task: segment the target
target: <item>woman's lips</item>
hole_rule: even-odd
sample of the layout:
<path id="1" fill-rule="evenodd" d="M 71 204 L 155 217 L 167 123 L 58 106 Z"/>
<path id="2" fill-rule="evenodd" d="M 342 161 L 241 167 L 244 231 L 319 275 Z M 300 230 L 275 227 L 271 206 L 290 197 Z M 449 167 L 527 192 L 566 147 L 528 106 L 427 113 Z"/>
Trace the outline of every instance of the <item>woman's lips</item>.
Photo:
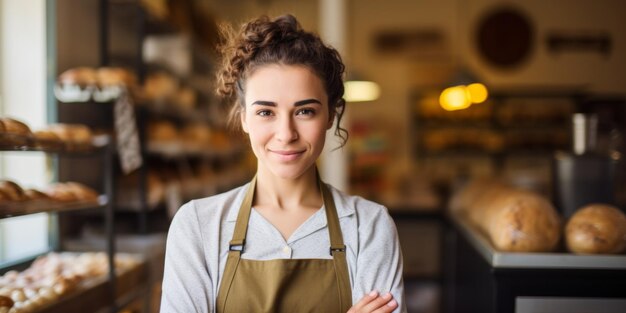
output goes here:
<path id="1" fill-rule="evenodd" d="M 286 162 L 295 160 L 303 154 L 304 150 L 300 151 L 294 150 L 269 150 L 273 153 L 278 156 L 279 159 Z"/>

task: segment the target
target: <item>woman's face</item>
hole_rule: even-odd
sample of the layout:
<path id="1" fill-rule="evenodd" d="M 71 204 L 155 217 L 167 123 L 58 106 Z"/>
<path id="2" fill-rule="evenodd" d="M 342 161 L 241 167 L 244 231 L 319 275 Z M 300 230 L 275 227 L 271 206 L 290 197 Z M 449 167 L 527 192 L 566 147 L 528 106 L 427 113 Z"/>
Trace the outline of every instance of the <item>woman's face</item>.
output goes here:
<path id="1" fill-rule="evenodd" d="M 268 170 L 276 176 L 285 179 L 291 179 L 299 177 L 313 166 L 323 149 L 325 142 L 325 133 L 332 125 L 332 119 L 329 115 L 328 98 L 321 80 L 307 67 L 275 64 L 262 66 L 254 71 L 248 78 L 245 85 L 245 110 L 241 116 L 243 129 L 249 136 L 252 148 L 259 162 L 259 170 Z"/>

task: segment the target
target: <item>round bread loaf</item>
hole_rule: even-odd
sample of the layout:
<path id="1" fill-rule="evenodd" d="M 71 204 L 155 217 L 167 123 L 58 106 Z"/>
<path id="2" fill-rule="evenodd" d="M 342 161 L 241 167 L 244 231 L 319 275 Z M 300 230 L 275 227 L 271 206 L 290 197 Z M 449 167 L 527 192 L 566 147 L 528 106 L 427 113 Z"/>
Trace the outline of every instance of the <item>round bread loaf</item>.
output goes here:
<path id="1" fill-rule="evenodd" d="M 605 204 L 591 204 L 580 209 L 574 213 L 566 225 L 565 234 L 567 247 L 572 252 L 582 254 L 618 254 L 624 252 L 626 248 L 626 215 L 621 211 L 615 207 Z"/>
<path id="2" fill-rule="evenodd" d="M 453 213 L 461 215 L 483 232 L 490 240 L 496 249 L 501 251 L 520 252 L 544 252 L 554 250 L 559 242 L 561 233 L 560 219 L 556 211 L 549 201 L 540 195 L 530 191 L 512 187 L 493 179 L 483 179 L 472 181 L 454 195 L 451 201 L 451 209 Z"/>
<path id="3" fill-rule="evenodd" d="M 25 200 L 24 192 L 22 188 L 17 184 L 11 181 L 7 180 L 1 180 L 0 183 L 0 190 L 12 201 L 20 201 Z"/>
<path id="4" fill-rule="evenodd" d="M 552 205 L 543 197 L 528 191 L 516 190 L 507 192 L 493 201 L 490 209 L 485 214 L 483 223 L 496 248 L 503 251 L 520 252 L 546 252 L 554 250 L 558 243 L 560 238 L 561 229 L 559 217 Z"/>
<path id="5" fill-rule="evenodd" d="M 24 145 L 28 145 L 33 135 L 29 127 L 24 123 L 14 119 L 5 117 L 0 119 L 0 124 L 2 124 L 2 133 L 9 135 L 0 137 L 0 143 L 5 144 L 21 146 Z"/>

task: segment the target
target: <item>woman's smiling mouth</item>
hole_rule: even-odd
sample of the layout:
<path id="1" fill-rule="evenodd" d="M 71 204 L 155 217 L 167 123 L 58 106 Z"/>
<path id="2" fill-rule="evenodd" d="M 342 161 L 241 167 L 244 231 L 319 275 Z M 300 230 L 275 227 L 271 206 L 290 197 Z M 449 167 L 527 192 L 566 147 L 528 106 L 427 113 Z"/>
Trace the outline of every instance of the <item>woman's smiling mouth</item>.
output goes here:
<path id="1" fill-rule="evenodd" d="M 279 160 L 286 162 L 291 161 L 292 161 L 298 158 L 303 154 L 305 150 L 272 150 L 270 149 L 269 151 L 277 156 Z"/>

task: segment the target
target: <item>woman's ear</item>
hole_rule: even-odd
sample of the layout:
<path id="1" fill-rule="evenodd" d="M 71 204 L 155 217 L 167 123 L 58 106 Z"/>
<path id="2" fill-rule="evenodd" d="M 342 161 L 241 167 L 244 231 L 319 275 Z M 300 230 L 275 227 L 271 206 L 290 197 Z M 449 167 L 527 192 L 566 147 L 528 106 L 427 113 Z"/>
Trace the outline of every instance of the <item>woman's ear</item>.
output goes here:
<path id="1" fill-rule="evenodd" d="M 329 119 L 327 125 L 327 130 L 331 128 L 332 128 L 334 121 L 336 113 L 334 110 L 331 110 L 329 115 Z"/>

